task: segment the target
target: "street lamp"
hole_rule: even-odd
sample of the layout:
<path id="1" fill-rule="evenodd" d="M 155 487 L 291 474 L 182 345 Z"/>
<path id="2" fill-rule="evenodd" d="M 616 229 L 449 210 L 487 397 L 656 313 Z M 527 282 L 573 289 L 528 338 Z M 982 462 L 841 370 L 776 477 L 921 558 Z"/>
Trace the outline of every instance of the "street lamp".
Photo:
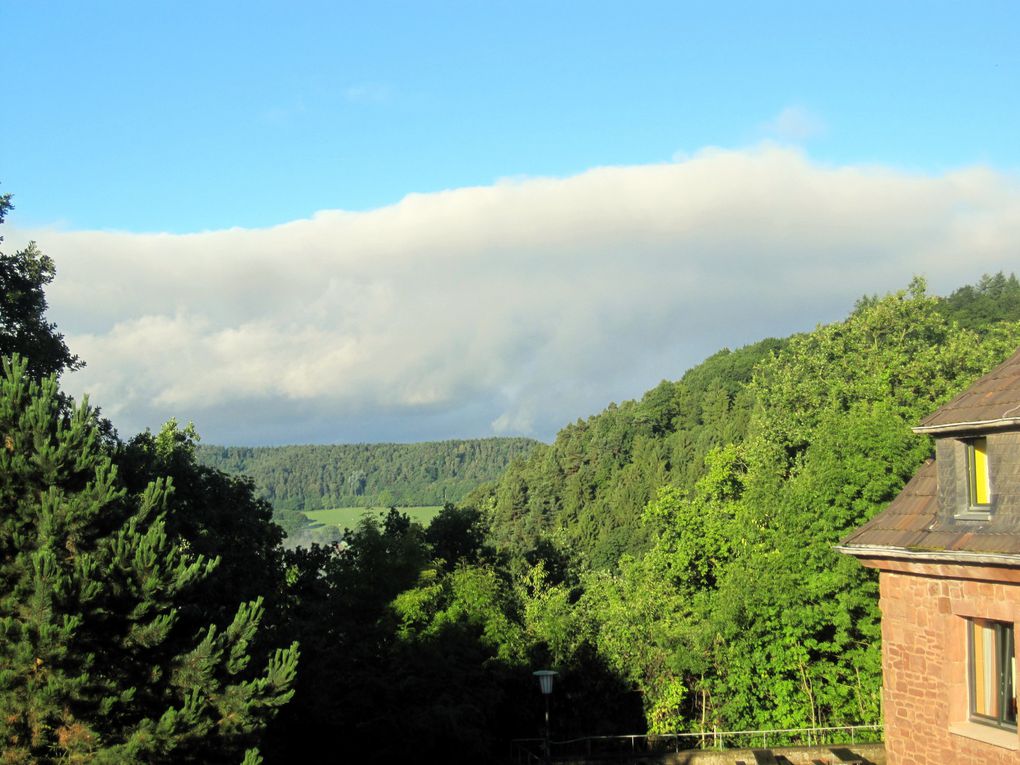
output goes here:
<path id="1" fill-rule="evenodd" d="M 545 754 L 545 761 L 547 764 L 551 762 L 550 741 L 549 700 L 553 690 L 554 678 L 559 673 L 549 670 L 540 670 L 533 672 L 533 675 L 538 678 L 541 691 L 545 700 L 545 738 L 544 742 Z"/>

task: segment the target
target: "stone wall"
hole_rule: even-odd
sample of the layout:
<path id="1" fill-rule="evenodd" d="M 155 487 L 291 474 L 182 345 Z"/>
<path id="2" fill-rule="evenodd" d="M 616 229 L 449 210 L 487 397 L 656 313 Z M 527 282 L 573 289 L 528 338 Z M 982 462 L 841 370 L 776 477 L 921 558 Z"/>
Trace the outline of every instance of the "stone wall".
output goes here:
<path id="1" fill-rule="evenodd" d="M 1020 623 L 1020 584 L 993 581 L 1002 575 L 1001 570 L 964 566 L 926 566 L 915 562 L 892 572 L 879 563 L 881 595 L 886 749 L 888 765 L 1000 765 L 1020 763 L 1020 739 L 1015 731 L 1007 731 L 969 721 L 966 618 L 983 618 Z"/>

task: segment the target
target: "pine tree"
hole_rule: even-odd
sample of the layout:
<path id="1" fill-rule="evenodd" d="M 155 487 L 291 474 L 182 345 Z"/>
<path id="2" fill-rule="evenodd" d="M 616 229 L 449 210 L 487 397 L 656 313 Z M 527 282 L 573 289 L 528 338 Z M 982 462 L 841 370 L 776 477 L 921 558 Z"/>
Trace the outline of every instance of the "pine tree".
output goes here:
<path id="1" fill-rule="evenodd" d="M 168 530 L 166 510 L 173 482 L 157 478 L 137 494 L 126 491 L 100 435 L 98 416 L 87 404 L 65 407 L 54 376 L 36 382 L 25 359 L 3 359 L 0 381 L 0 743 L 2 763 L 52 763 L 259 762 L 256 746 L 265 722 L 291 697 L 298 653 L 296 644 L 274 651 L 261 674 L 251 669 L 249 648 L 264 612 L 261 599 L 241 604 L 227 627 L 210 624 L 196 635 L 180 618 L 180 606 L 197 585 L 208 578 L 219 562 L 193 552 L 187 539 Z"/>

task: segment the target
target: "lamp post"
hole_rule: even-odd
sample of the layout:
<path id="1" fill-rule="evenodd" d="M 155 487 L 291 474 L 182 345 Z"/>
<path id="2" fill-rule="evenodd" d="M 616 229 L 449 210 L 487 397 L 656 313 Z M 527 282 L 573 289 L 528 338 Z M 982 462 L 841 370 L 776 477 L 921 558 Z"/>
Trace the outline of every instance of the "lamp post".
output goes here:
<path id="1" fill-rule="evenodd" d="M 554 678 L 559 673 L 549 670 L 541 670 L 533 672 L 533 675 L 538 678 L 541 692 L 545 701 L 545 734 L 544 739 L 545 761 L 547 765 L 551 762 L 550 739 L 550 723 L 549 719 L 550 697 L 553 690 Z"/>

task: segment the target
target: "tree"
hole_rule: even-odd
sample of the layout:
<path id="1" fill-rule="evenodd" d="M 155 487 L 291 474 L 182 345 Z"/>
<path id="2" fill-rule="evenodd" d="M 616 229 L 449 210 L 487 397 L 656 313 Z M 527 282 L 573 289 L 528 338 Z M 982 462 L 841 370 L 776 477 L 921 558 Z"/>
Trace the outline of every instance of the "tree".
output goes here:
<path id="1" fill-rule="evenodd" d="M 168 499 L 167 526 L 169 532 L 188 540 L 190 550 L 207 558 L 219 558 L 219 565 L 194 591 L 199 620 L 229 620 L 238 603 L 262 596 L 266 597 L 270 623 L 274 623 L 276 601 L 284 586 L 283 571 L 282 530 L 272 520 L 272 509 L 268 502 L 257 498 L 250 479 L 230 475 L 198 463 L 196 455 L 198 435 L 192 425 L 181 427 L 172 419 L 156 434 L 146 431 L 135 436 L 117 450 L 114 458 L 126 488 L 132 492 L 140 492 L 153 481 L 165 476 L 173 481 L 174 491 Z"/>
<path id="2" fill-rule="evenodd" d="M 347 530 L 341 543 L 325 547 L 315 544 L 286 552 L 287 631 L 301 642 L 303 658 L 294 699 L 273 726 L 269 748 L 274 761 L 321 762 L 336 758 L 336 741 L 344 742 L 345 757 L 358 762 L 393 761 L 380 756 L 380 747 L 409 745 L 413 739 L 395 738 L 390 734 L 405 724 L 397 712 L 401 704 L 418 704 L 425 695 L 399 696 L 396 683 L 402 679 L 392 654 L 396 618 L 389 604 L 401 592 L 414 586 L 431 556 L 420 525 L 392 508 L 381 523 L 367 515 L 354 530 Z"/>
<path id="3" fill-rule="evenodd" d="M 35 242 L 30 242 L 26 248 L 11 255 L 0 253 L 0 356 L 9 356 L 17 352 L 27 359 L 29 373 L 39 379 L 48 375 L 80 369 L 85 363 L 70 352 L 55 324 L 48 321 L 44 315 L 47 307 L 44 288 L 53 281 L 55 270 L 53 261 L 39 250 Z M 0 225 L 13 207 L 10 194 L 0 195 Z"/>
<path id="4" fill-rule="evenodd" d="M 261 674 L 251 671 L 250 649 L 264 611 L 260 597 L 239 605 L 228 624 L 207 623 L 198 632 L 181 623 L 179 604 L 215 570 L 219 561 L 194 552 L 188 540 L 171 530 L 166 513 L 173 482 L 159 477 L 139 492 L 127 491 L 100 435 L 97 413 L 86 405 L 66 406 L 54 376 L 34 381 L 23 358 L 4 359 L 0 390 L 0 743 L 6 763 L 94 762 L 99 763 L 210 762 L 258 762 L 255 746 L 266 721 L 290 698 L 297 660 L 297 644 L 274 651 Z"/>
<path id="5" fill-rule="evenodd" d="M 445 561 L 450 568 L 462 561 L 471 564 L 476 563 L 485 551 L 485 538 L 486 530 L 481 512 L 471 506 L 458 508 L 448 502 L 429 525 L 425 533 L 425 539 L 431 545 L 434 556 Z"/>

